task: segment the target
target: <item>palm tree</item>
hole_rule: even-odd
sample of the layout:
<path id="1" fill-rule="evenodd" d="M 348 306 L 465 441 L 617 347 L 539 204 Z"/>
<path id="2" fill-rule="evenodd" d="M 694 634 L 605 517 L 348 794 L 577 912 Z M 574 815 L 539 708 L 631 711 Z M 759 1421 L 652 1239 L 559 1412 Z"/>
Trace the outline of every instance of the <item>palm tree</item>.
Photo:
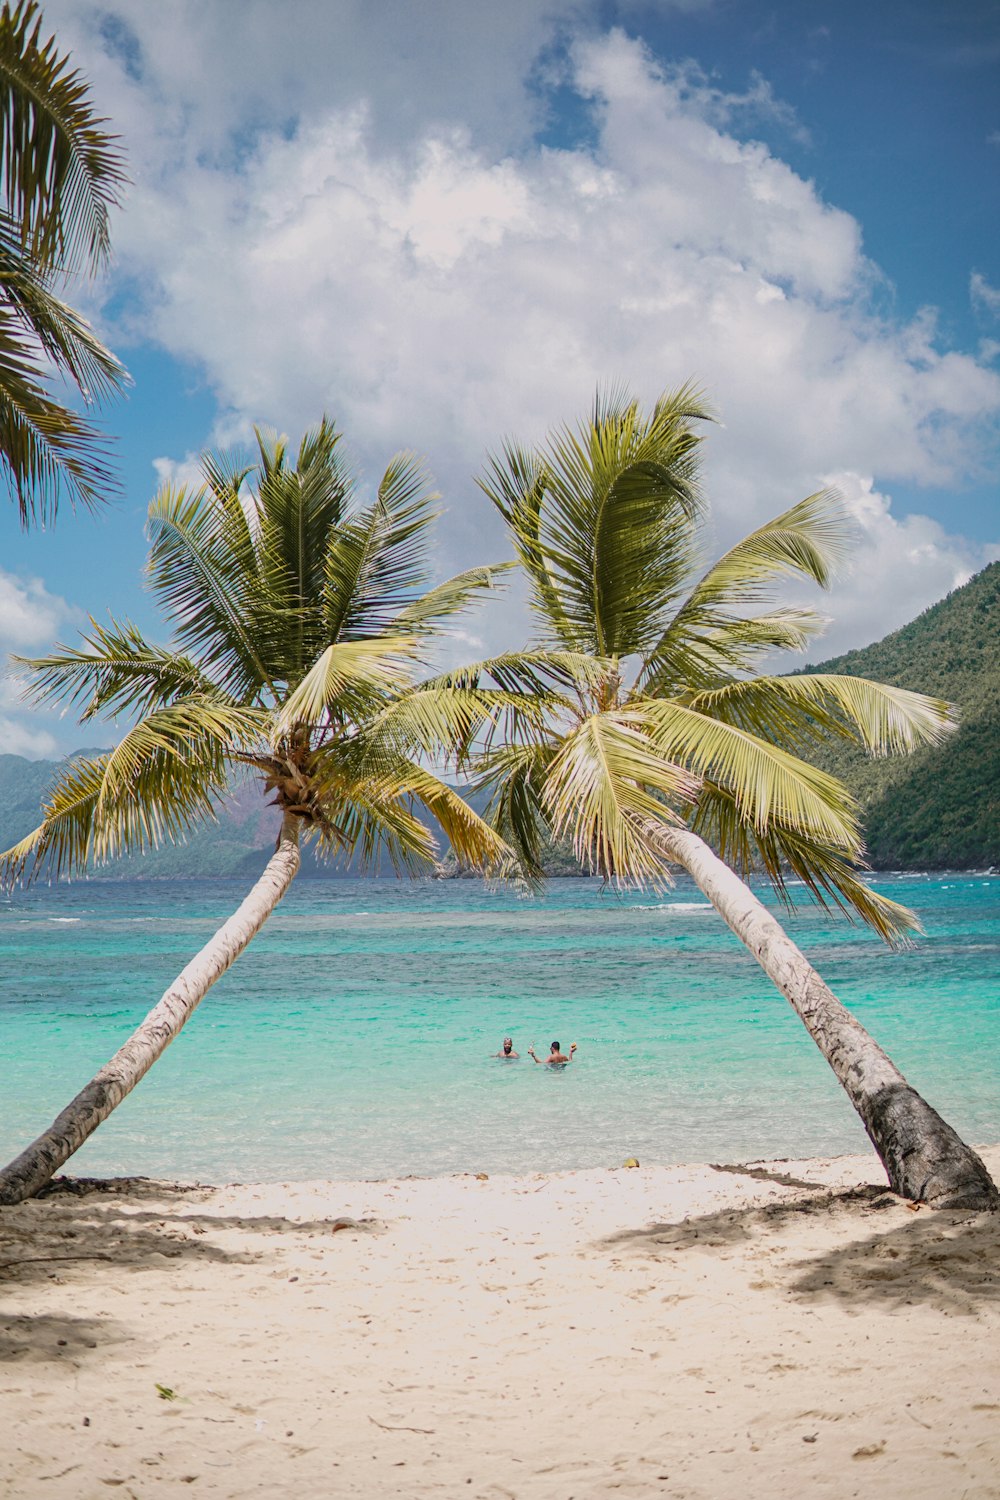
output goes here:
<path id="1" fill-rule="evenodd" d="M 69 380 L 89 405 L 120 391 L 128 377 L 122 365 L 95 335 L 86 320 L 56 293 L 69 278 L 98 271 L 109 255 L 109 214 L 125 181 L 124 162 L 115 140 L 91 106 L 86 82 L 58 51 L 53 36 L 43 41 L 38 7 L 34 0 L 0 6 L 0 462 L 19 508 L 22 524 L 54 517 L 61 494 L 90 507 L 104 501 L 115 482 L 100 433 L 90 421 L 50 396 L 45 386 L 51 375 Z"/>
<path id="2" fill-rule="evenodd" d="M 481 867 L 509 854 L 500 837 L 425 765 L 428 755 L 467 743 L 480 723 L 517 695 L 428 684 L 409 692 L 412 670 L 449 618 L 495 584 L 496 569 L 475 568 L 424 592 L 427 531 L 434 514 L 421 465 L 405 453 L 392 460 L 371 503 L 361 504 L 332 426 L 325 420 L 303 439 L 293 466 L 284 441 L 258 433 L 258 457 L 252 469 L 227 456 L 203 458 L 204 485 L 193 492 L 166 486 L 149 507 L 149 585 L 175 626 L 174 642 L 166 649 L 151 643 L 128 621 L 92 626 L 80 646 L 25 663 L 35 703 L 72 703 L 82 709 L 81 721 L 118 713 L 135 721 L 114 750 L 66 764 L 49 798 L 40 827 L 0 858 L 0 871 L 9 880 L 69 872 L 180 836 L 213 814 L 230 789 L 234 771 L 257 775 L 283 815 L 275 853 L 242 905 L 182 972 L 126 1043 L 40 1137 L 0 1174 L 0 1204 L 34 1195 L 134 1087 L 273 910 L 298 870 L 300 834 L 315 840 L 322 852 L 349 851 L 370 862 L 383 853 L 398 869 L 425 865 L 435 852 L 432 836 L 413 810 L 414 801 L 431 812 L 461 859 Z"/>
<path id="3" fill-rule="evenodd" d="M 539 830 L 572 838 L 578 856 L 607 877 L 662 883 L 672 862 L 687 871 L 797 1011 L 857 1109 L 896 1192 L 938 1206 L 996 1206 L 998 1194 L 980 1159 L 924 1101 L 823 981 L 742 878 L 758 870 L 784 898 L 788 873 L 804 882 L 815 897 L 860 918 L 891 943 L 919 925 L 908 910 L 870 890 L 858 873 L 864 854 L 857 809 L 845 787 L 804 758 L 832 735 L 858 739 L 876 756 L 939 741 L 952 723 L 948 704 L 865 680 L 827 674 L 760 675 L 761 659 L 774 650 L 800 648 L 821 623 L 812 612 L 775 606 L 770 589 L 784 576 L 800 576 L 826 586 L 847 532 L 835 495 L 826 491 L 810 496 L 739 542 L 698 577 L 702 506 L 698 485 L 699 437 L 692 424 L 711 415 L 690 387 L 662 396 L 648 417 L 622 392 L 599 398 L 591 419 L 577 430 L 559 429 L 535 452 L 509 442 L 490 461 L 481 485 L 505 519 L 529 584 L 542 644 L 587 657 L 596 669 L 547 712 L 542 733 L 531 727 L 482 758 L 483 783 L 493 787 L 495 824 L 517 849 L 528 874 L 539 878 Z"/>

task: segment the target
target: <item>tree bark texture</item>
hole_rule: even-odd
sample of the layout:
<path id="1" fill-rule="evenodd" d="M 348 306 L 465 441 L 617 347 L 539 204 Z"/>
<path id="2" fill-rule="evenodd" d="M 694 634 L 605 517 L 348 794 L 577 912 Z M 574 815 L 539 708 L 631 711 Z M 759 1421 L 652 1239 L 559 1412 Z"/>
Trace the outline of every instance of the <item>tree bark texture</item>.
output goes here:
<path id="1" fill-rule="evenodd" d="M 79 1148 L 137 1084 L 180 1031 L 213 984 L 241 954 L 285 894 L 301 863 L 298 845 L 299 819 L 286 814 L 276 851 L 242 904 L 184 969 L 122 1047 L 59 1115 L 53 1125 L 0 1172 L 0 1204 L 13 1204 L 34 1196 Z"/>
<path id="2" fill-rule="evenodd" d="M 980 1157 L 968 1146 L 907 1081 L 858 1020 L 840 1002 L 777 921 L 741 879 L 694 832 L 657 825 L 655 838 L 668 857 L 685 869 L 793 1007 L 850 1097 L 888 1174 L 891 1189 L 905 1198 L 938 1208 L 979 1209 L 1000 1207 L 1000 1195 Z"/>

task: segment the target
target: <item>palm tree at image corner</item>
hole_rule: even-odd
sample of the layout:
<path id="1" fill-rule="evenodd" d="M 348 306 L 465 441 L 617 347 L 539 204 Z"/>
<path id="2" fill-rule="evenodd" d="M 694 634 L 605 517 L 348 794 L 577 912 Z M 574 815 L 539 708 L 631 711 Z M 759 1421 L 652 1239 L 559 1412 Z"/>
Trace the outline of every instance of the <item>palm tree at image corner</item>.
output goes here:
<path id="1" fill-rule="evenodd" d="M 96 275 L 110 255 L 109 219 L 126 181 L 124 159 L 115 138 L 91 106 L 87 83 L 58 50 L 55 39 L 42 34 L 39 6 L 31 0 L 0 5 L 0 464 L 24 524 L 54 520 L 61 496 L 91 509 L 105 503 L 118 487 L 103 435 L 89 419 L 51 396 L 48 386 L 53 378 L 67 381 L 90 407 L 120 392 L 129 379 L 123 366 L 61 294 L 77 280 Z"/>
<path id="2" fill-rule="evenodd" d="M 571 838 L 579 860 L 607 878 L 642 884 L 670 883 L 670 865 L 683 867 L 794 1008 L 850 1097 L 897 1193 L 938 1207 L 997 1207 L 998 1193 L 981 1159 L 910 1085 L 861 1024 L 841 1003 L 746 882 L 761 873 L 788 906 L 788 878 L 801 880 L 816 900 L 862 920 L 892 945 L 920 927 L 912 912 L 871 890 L 857 871 L 866 867 L 857 807 L 844 785 L 809 763 L 809 756 L 832 737 L 852 739 L 877 757 L 940 742 L 953 724 L 949 705 L 903 689 L 833 674 L 767 675 L 758 668 L 770 652 L 801 649 L 823 623 L 813 611 L 776 605 L 773 586 L 796 576 L 826 587 L 849 535 L 838 497 L 828 490 L 812 495 L 744 538 L 707 570 L 700 558 L 704 508 L 698 484 L 700 437 L 694 426 L 712 415 L 691 387 L 663 395 L 648 416 L 622 391 L 599 396 L 591 418 L 577 429 L 559 428 L 535 451 L 508 442 L 490 461 L 480 484 L 506 521 L 539 625 L 538 645 L 590 664 L 571 690 L 550 703 L 541 731 L 525 721 L 509 742 L 489 748 L 480 760 L 480 784 L 493 790 L 492 819 L 533 879 L 541 879 L 541 833 Z"/>
<path id="3" fill-rule="evenodd" d="M 433 815 L 461 862 L 479 869 L 498 868 L 511 854 L 499 836 L 427 764 L 464 748 L 513 704 L 519 724 L 545 701 L 546 662 L 535 672 L 528 657 L 486 664 L 507 686 L 472 690 L 429 678 L 414 686 L 413 672 L 455 615 L 495 586 L 500 568 L 474 568 L 427 590 L 427 533 L 435 514 L 421 465 L 406 453 L 392 460 L 371 503 L 363 503 L 341 454 L 336 430 L 325 420 L 304 437 L 293 465 L 283 440 L 259 434 L 255 466 L 226 455 L 202 458 L 204 485 L 194 490 L 165 486 L 150 505 L 148 584 L 174 626 L 173 643 L 163 649 L 128 622 L 92 623 L 80 646 L 19 664 L 26 670 L 26 695 L 36 704 L 76 704 L 82 723 L 119 714 L 134 722 L 113 750 L 65 763 L 45 806 L 41 826 L 0 858 L 6 884 L 85 871 L 125 853 L 142 853 L 212 818 L 231 790 L 234 773 L 255 776 L 282 812 L 276 851 L 246 899 L 177 978 L 129 1039 L 38 1139 L 0 1173 L 0 1204 L 35 1195 L 144 1076 L 214 983 L 259 931 L 300 868 L 300 837 L 312 838 L 321 854 L 348 853 L 370 867 L 383 855 L 399 870 L 427 869 L 436 849 L 432 835 L 413 810 L 416 803 Z"/>

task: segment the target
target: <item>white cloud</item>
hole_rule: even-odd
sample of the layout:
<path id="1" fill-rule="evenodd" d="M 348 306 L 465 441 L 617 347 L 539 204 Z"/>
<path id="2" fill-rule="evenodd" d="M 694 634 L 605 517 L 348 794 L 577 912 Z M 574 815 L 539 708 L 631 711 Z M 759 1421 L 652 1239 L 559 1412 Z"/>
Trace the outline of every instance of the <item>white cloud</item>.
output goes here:
<path id="1" fill-rule="evenodd" d="M 39 727 L 36 720 L 19 720 L 0 713 L 0 753 L 21 756 L 27 759 L 39 759 L 58 758 L 59 752 L 56 739 L 47 731 Z"/>
<path id="2" fill-rule="evenodd" d="M 828 472 L 877 477 L 853 482 L 867 543 L 855 569 L 832 593 L 830 649 L 880 636 L 989 556 L 925 518 L 892 515 L 892 483 L 958 485 L 985 461 L 988 428 L 1000 409 L 1000 377 L 974 356 L 944 347 L 932 309 L 905 323 L 879 315 L 871 294 L 884 277 L 864 256 L 861 225 L 740 128 L 749 111 L 783 113 L 763 79 L 744 96 L 727 95 L 688 67 L 661 67 L 626 34 L 586 32 L 591 7 L 520 2 L 490 9 L 441 0 L 431 25 L 421 7 L 299 1 L 294 29 L 264 0 L 161 6 L 56 2 L 46 14 L 76 37 L 97 94 L 129 138 L 137 185 L 116 232 L 122 269 L 142 291 L 142 326 L 173 353 L 202 365 L 224 408 L 218 436 L 242 435 L 254 419 L 297 433 L 327 408 L 344 428 L 371 476 L 398 446 L 426 451 L 451 509 L 441 547 L 443 569 L 502 554 L 506 544 L 471 479 L 504 432 L 535 439 L 551 424 L 585 413 L 597 382 L 626 380 L 645 400 L 691 377 L 703 385 L 725 420 L 705 447 L 719 545 L 817 487 Z M 544 149 L 532 141 L 541 106 L 525 81 L 559 24 L 576 26 L 567 75 L 593 125 L 593 143 L 571 150 Z M 110 53 L 94 50 L 94 17 L 127 20 Z M 498 645 L 496 618 L 478 631 Z M 997 295 L 980 276 L 972 295 Z"/>
<path id="3" fill-rule="evenodd" d="M 33 758 L 50 756 L 56 752 L 57 738 L 45 727 L 46 719 L 22 709 L 20 688 L 14 668 L 8 665 L 8 653 L 42 652 L 50 647 L 59 633 L 74 635 L 81 621 L 80 613 L 60 598 L 48 592 L 40 579 L 19 577 L 0 569 L 0 711 L 0 753 L 17 754 Z"/>
<path id="4" fill-rule="evenodd" d="M 991 285 L 984 275 L 978 272 L 973 272 L 970 277 L 970 298 L 974 307 L 978 312 L 987 314 L 995 318 L 1000 316 L 1000 289 Z"/>
<path id="5" fill-rule="evenodd" d="M 818 644 L 813 644 L 805 654 L 815 662 L 877 639 L 904 624 L 967 580 L 991 559 L 992 549 L 978 548 L 952 535 L 928 516 L 910 515 L 900 520 L 893 516 L 889 497 L 876 489 L 872 477 L 840 472 L 826 477 L 826 483 L 837 489 L 855 526 L 857 539 L 846 567 L 843 583 L 836 595 L 839 606 L 835 617 Z M 821 610 L 828 608 L 825 599 L 807 601 Z"/>
<path id="6" fill-rule="evenodd" d="M 79 619 L 78 613 L 63 600 L 49 593 L 40 579 L 18 577 L 0 569 L 0 647 L 4 653 L 49 645 L 59 630 Z"/>

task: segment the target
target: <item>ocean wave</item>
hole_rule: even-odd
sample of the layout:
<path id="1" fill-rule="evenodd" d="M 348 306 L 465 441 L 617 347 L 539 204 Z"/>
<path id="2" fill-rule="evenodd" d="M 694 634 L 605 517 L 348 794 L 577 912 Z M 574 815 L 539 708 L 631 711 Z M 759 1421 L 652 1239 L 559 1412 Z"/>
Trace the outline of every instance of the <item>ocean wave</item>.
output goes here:
<path id="1" fill-rule="evenodd" d="M 713 905 L 707 902 L 666 902 L 652 905 L 638 904 L 631 905 L 626 909 L 636 911 L 672 911 L 677 912 L 714 911 Z"/>
<path id="2" fill-rule="evenodd" d="M 53 923 L 68 924 L 81 922 L 81 917 L 50 917 L 46 920 Z"/>

